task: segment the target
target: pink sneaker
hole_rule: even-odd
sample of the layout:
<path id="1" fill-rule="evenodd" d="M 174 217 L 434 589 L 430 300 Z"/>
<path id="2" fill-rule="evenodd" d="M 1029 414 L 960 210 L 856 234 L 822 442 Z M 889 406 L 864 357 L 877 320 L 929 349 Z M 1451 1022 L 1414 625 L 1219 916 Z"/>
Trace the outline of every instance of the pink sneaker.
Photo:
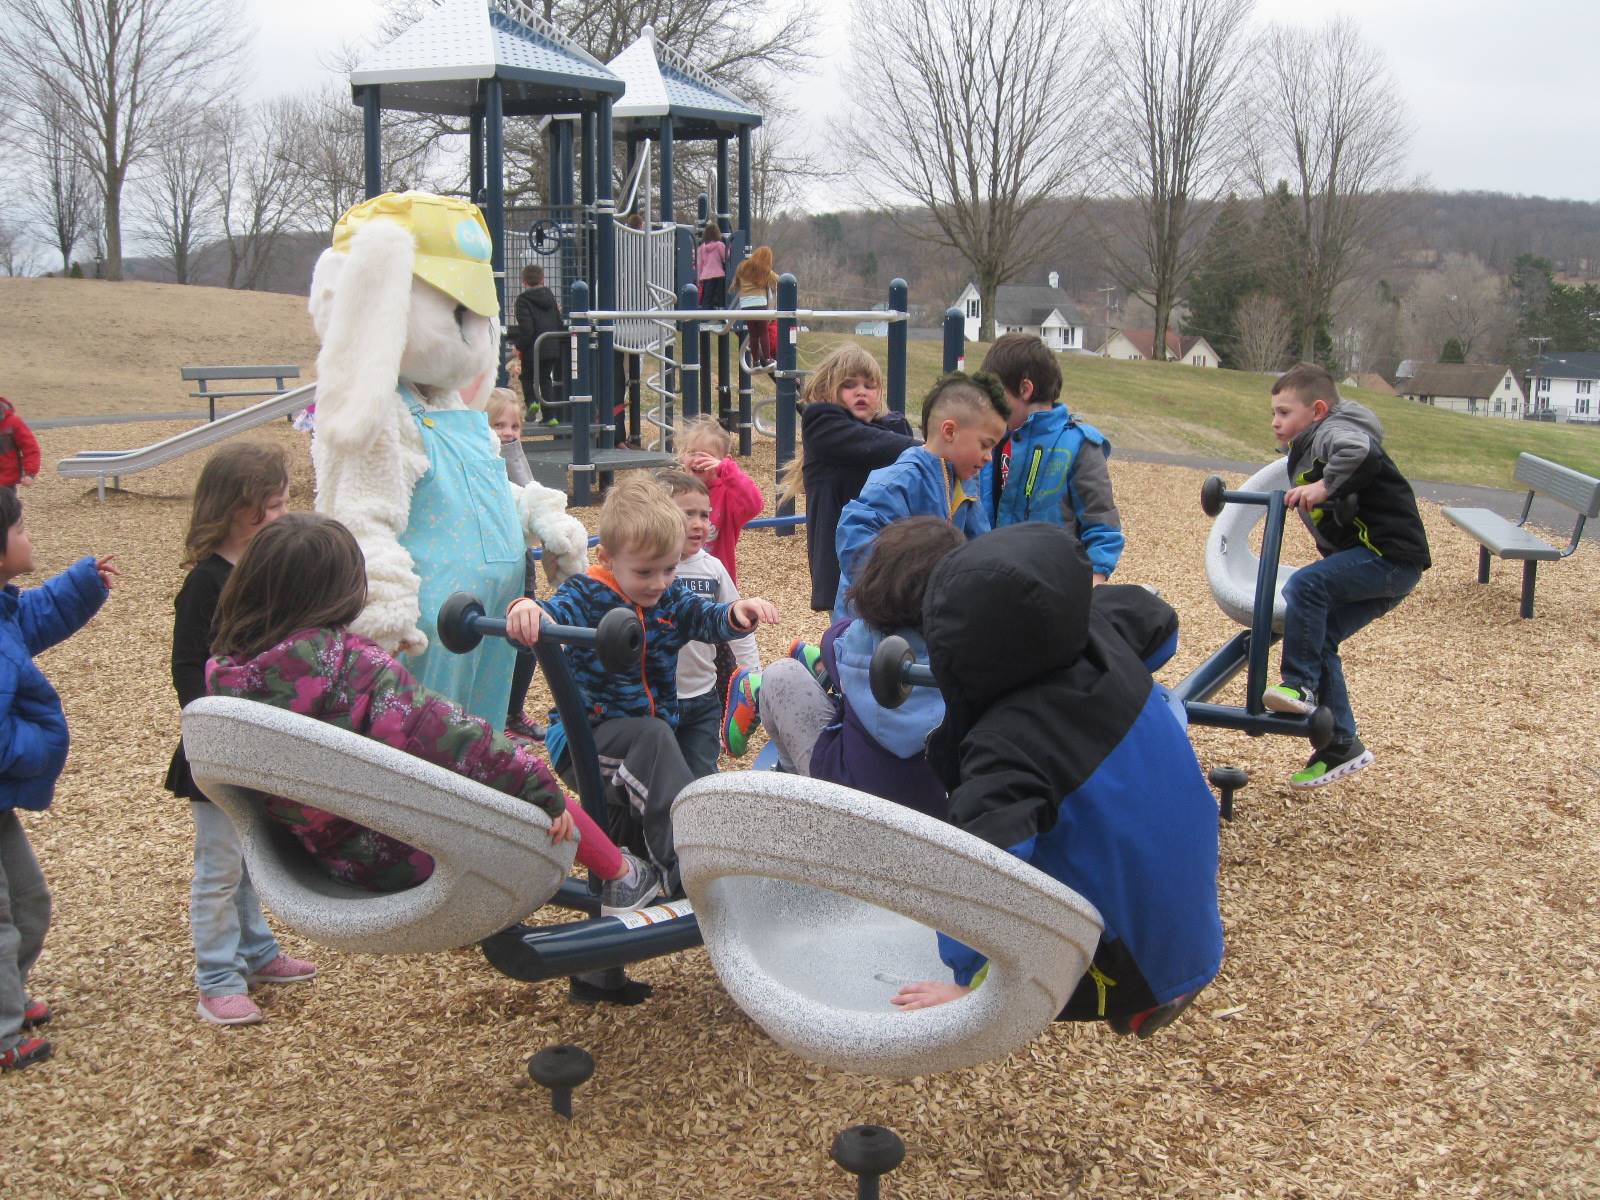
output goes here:
<path id="1" fill-rule="evenodd" d="M 283 983 L 304 981 L 313 978 L 318 972 L 317 966 L 310 961 L 296 959 L 284 954 L 279 955 L 255 971 L 248 974 L 245 981 L 252 986 L 267 983 Z"/>
<path id="2" fill-rule="evenodd" d="M 214 1024 L 228 1026 L 258 1023 L 264 1019 L 261 1010 L 246 994 L 231 994 L 211 997 L 201 996 L 197 1005 L 197 1014 L 203 1021 Z"/>

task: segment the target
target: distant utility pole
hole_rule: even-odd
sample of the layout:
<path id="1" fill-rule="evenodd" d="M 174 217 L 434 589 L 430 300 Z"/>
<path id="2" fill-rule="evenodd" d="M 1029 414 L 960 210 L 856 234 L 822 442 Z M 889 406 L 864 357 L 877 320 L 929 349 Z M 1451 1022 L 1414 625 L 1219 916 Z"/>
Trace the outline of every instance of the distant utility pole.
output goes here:
<path id="1" fill-rule="evenodd" d="M 1541 407 L 1537 394 L 1537 387 L 1539 375 L 1539 362 L 1542 357 L 1544 345 L 1554 338 L 1548 335 L 1542 336 L 1530 336 L 1528 340 L 1535 345 L 1535 356 L 1529 382 L 1529 393 L 1525 403 L 1525 412 L 1535 411 Z"/>
<path id="2" fill-rule="evenodd" d="M 1108 341 L 1111 330 L 1111 299 L 1118 289 L 1115 285 L 1106 285 L 1095 290 L 1104 295 L 1105 331 L 1104 336 Z"/>

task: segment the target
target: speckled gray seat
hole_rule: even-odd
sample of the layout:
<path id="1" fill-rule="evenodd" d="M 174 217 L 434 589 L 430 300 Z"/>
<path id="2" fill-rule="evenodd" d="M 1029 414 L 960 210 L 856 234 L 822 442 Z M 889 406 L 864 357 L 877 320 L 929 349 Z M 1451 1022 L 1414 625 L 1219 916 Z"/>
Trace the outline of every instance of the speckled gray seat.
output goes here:
<path id="1" fill-rule="evenodd" d="M 239 827 L 250 877 L 264 904 L 294 931 L 314 942 L 354 952 L 395 954 L 437 951 L 475 943 L 534 912 L 553 895 L 571 866 L 576 843 L 549 844 L 549 818 L 538 808 L 372 740 L 284 710 L 246 700 L 212 697 L 193 702 L 182 712 L 183 741 L 195 780 Z M 429 853 L 436 870 L 425 883 L 400 893 L 376 894 L 338 884 L 312 862 L 286 829 L 266 818 L 261 800 L 268 794 L 298 800 L 392 836 Z"/>
<path id="2" fill-rule="evenodd" d="M 687 787 L 673 807 L 673 827 L 681 874 L 718 976 L 731 996 L 775 1041 L 801 1057 L 847 1071 L 887 1076 L 907 1076 L 956 1069 L 1003 1057 L 1034 1039 L 1058 1013 L 1085 971 L 1102 928 L 1098 912 L 1082 897 L 1004 852 L 935 819 L 838 785 L 774 772 L 740 772 L 707 777 Z M 992 965 L 984 985 L 954 1002 L 913 1013 L 894 1010 L 889 999 L 905 981 L 951 978 L 938 955 L 935 928 L 986 952 Z"/>
<path id="3" fill-rule="evenodd" d="M 1252 624 L 1259 559 L 1250 544 L 1250 532 L 1264 519 L 1267 510 L 1264 505 L 1228 504 L 1213 522 L 1207 541 L 1205 555 L 1206 573 L 1215 599 L 1222 611 L 1243 626 Z M 1258 471 L 1236 490 L 1247 492 L 1285 491 L 1290 487 L 1285 459 L 1280 458 Z M 1286 607 L 1282 589 L 1297 568 L 1280 564 L 1276 578 L 1274 630 L 1282 632 Z"/>

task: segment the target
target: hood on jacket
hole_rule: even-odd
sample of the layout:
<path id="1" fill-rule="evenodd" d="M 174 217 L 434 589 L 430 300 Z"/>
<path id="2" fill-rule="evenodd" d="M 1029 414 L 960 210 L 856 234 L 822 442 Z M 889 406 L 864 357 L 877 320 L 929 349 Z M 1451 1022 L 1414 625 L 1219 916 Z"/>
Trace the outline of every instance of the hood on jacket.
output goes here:
<path id="1" fill-rule="evenodd" d="M 870 683 L 870 665 L 873 654 L 887 635 L 874 631 L 864 620 L 856 619 L 834 642 L 835 665 L 841 690 L 848 697 L 851 710 L 864 729 L 886 750 L 901 759 L 922 755 L 929 733 L 944 719 L 944 702 L 938 690 L 931 688 L 913 688 L 906 702 L 898 708 L 884 708 L 873 699 Z M 903 629 L 896 632 L 906 639 L 918 661 L 926 661 L 927 648 L 920 634 L 912 630 Z"/>
<path id="2" fill-rule="evenodd" d="M 1088 641 L 1092 572 L 1078 540 L 1062 529 L 1039 523 L 1023 523 L 987 533 L 948 555 L 934 571 L 923 602 L 923 629 L 933 673 L 946 697 L 958 695 L 969 714 L 983 711 L 998 697 L 1078 661 Z"/>
<path id="3" fill-rule="evenodd" d="M 525 289 L 521 294 L 521 298 L 525 298 L 536 308 L 551 312 L 559 312 L 559 304 L 553 291 L 547 286 L 541 286 L 536 288 Z"/>
<path id="4" fill-rule="evenodd" d="M 1383 427 L 1378 417 L 1367 407 L 1354 400 L 1341 399 L 1322 421 L 1315 423 L 1294 440 L 1301 455 L 1306 449 L 1327 444 L 1352 430 L 1364 435 L 1375 445 L 1381 443 L 1383 436 Z"/>

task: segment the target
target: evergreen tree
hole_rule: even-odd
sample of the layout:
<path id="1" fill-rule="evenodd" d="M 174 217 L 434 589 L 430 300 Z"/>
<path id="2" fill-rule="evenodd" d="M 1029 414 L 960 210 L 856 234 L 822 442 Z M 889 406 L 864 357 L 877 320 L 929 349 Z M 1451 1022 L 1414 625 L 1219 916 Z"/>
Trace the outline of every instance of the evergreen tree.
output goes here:
<path id="1" fill-rule="evenodd" d="M 1199 262 L 1189 279 L 1185 297 L 1188 311 L 1183 330 L 1187 334 L 1204 336 L 1217 351 L 1222 367 L 1239 368 L 1239 350 L 1236 318 L 1238 306 L 1245 296 L 1264 287 L 1254 225 L 1247 204 L 1231 195 L 1222 206 L 1206 240 Z"/>
<path id="2" fill-rule="evenodd" d="M 1459 339 L 1452 337 L 1446 340 L 1439 357 L 1438 362 L 1446 364 L 1460 364 L 1465 362 L 1464 350 Z"/>

